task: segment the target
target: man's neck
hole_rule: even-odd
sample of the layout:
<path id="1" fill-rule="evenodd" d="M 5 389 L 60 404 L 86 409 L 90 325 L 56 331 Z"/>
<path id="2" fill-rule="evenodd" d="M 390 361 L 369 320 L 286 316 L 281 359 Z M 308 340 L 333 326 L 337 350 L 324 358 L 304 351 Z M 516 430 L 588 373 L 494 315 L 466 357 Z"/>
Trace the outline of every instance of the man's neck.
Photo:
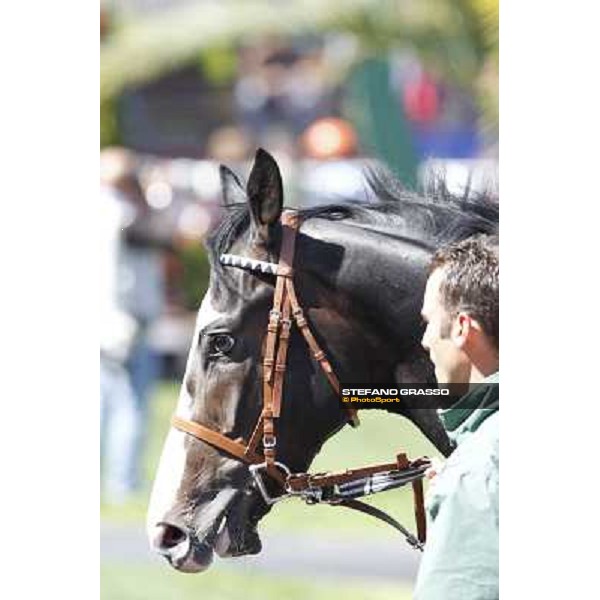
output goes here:
<path id="1" fill-rule="evenodd" d="M 497 372 L 499 368 L 499 361 L 495 359 L 496 360 L 482 361 L 477 364 L 472 362 L 469 383 L 471 384 L 477 384 L 481 383 L 489 376 Z"/>

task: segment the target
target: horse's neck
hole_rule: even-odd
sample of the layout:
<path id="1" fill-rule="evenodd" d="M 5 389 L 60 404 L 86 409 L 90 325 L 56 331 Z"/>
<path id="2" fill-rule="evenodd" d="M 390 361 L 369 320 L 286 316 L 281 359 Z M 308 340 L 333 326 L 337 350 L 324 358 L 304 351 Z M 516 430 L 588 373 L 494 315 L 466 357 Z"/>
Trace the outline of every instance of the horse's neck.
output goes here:
<path id="1" fill-rule="evenodd" d="M 350 335 L 349 329 L 355 330 L 351 337 L 359 336 L 368 343 L 370 349 L 355 352 L 347 348 L 347 358 L 353 374 L 370 372 L 373 380 L 363 383 L 420 383 L 434 381 L 433 368 L 420 344 L 422 329 L 420 313 L 431 250 L 426 244 L 416 242 L 402 235 L 389 235 L 350 224 L 315 219 L 314 223 L 308 222 L 303 230 L 304 236 L 297 254 L 302 258 L 302 270 L 310 271 L 330 290 L 329 301 L 338 305 L 347 319 L 346 335 Z M 401 406 L 396 412 L 410 419 L 432 442 L 443 454 L 448 455 L 452 448 L 434 409 L 421 409 L 408 412 Z M 386 382 L 374 374 L 379 373 L 382 378 L 390 378 Z M 357 363 L 354 354 L 358 355 L 361 364 Z M 340 338 L 341 345 L 348 345 Z M 338 301 L 341 295 L 345 301 Z"/>
<path id="2" fill-rule="evenodd" d="M 397 342 L 414 337 L 421 323 L 420 312 L 426 279 L 426 268 L 431 255 L 431 248 L 428 244 L 411 239 L 390 229 L 386 232 L 374 229 L 349 221 L 329 221 L 321 219 L 315 219 L 306 223 L 302 230 L 308 238 L 304 244 L 303 268 L 312 271 L 332 289 L 348 298 L 353 309 L 361 313 L 370 323 L 396 338 Z"/>

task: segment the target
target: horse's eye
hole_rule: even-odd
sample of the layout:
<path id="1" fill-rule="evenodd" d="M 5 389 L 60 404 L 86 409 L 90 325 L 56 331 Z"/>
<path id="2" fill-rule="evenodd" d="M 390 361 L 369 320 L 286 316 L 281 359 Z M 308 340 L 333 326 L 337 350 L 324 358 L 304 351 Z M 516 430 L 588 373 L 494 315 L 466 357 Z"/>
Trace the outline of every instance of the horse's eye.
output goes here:
<path id="1" fill-rule="evenodd" d="M 209 345 L 209 353 L 212 355 L 218 355 L 227 354 L 233 348 L 235 341 L 233 337 L 227 334 L 218 334 L 213 336 L 210 340 Z"/>

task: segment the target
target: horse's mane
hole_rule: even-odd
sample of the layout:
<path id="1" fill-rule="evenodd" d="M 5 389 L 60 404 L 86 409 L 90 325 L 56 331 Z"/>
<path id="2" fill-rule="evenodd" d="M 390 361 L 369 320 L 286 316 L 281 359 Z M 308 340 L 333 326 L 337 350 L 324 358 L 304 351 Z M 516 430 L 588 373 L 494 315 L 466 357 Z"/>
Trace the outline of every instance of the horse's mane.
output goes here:
<path id="1" fill-rule="evenodd" d="M 298 210 L 302 220 L 316 218 L 334 221 L 349 219 L 384 233 L 393 231 L 395 224 L 412 225 L 415 241 L 429 241 L 435 246 L 466 238 L 477 233 L 497 234 L 499 215 L 497 196 L 487 192 L 474 192 L 468 189 L 460 196 L 450 192 L 443 177 L 436 177 L 424 192 L 418 192 L 405 186 L 386 169 L 379 167 L 370 167 L 365 173 L 369 197 L 368 201 L 351 200 Z M 247 230 L 250 224 L 249 208 L 246 203 L 226 205 L 227 214 L 208 239 L 208 247 L 212 266 L 219 276 L 224 272 L 218 259 L 221 254 L 229 251 L 233 242 Z"/>
<path id="2" fill-rule="evenodd" d="M 467 188 L 464 194 L 459 196 L 450 192 L 444 178 L 440 176 L 434 178 L 424 192 L 419 192 L 405 186 L 387 170 L 380 167 L 372 167 L 365 172 L 369 195 L 374 197 L 367 202 L 353 200 L 340 204 L 329 204 L 299 211 L 304 219 L 315 218 L 322 218 L 330 220 L 351 219 L 378 228 L 383 232 L 393 230 L 396 216 L 414 226 L 414 238 L 423 241 L 430 239 L 436 246 L 468 237 L 477 233 L 497 234 L 499 213 L 497 197 L 489 192 L 475 192 Z"/>

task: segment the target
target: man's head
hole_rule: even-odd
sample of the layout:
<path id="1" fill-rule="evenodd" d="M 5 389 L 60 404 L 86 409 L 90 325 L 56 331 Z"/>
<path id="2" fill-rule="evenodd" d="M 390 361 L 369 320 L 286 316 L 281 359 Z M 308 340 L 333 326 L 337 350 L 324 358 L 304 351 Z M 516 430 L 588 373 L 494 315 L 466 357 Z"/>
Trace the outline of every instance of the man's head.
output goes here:
<path id="1" fill-rule="evenodd" d="M 499 330 L 499 271 L 498 238 L 493 236 L 478 235 L 439 249 L 433 256 L 423 304 L 422 315 L 427 324 L 422 343 L 435 366 L 436 376 L 439 383 L 464 383 L 473 382 L 498 370 Z"/>

